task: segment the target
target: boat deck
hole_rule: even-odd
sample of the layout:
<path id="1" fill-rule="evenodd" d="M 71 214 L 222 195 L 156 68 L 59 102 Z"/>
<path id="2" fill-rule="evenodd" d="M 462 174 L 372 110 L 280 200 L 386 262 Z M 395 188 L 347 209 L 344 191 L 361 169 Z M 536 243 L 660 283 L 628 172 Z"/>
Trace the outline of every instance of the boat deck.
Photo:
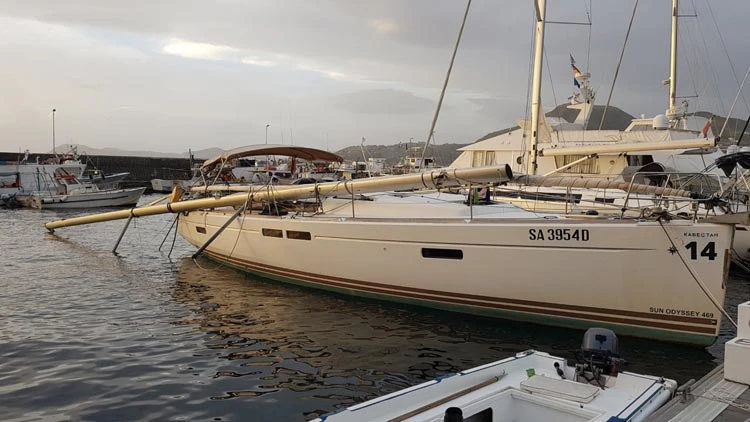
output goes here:
<path id="1" fill-rule="evenodd" d="M 750 420 L 750 388 L 746 385 L 724 380 L 724 365 L 722 364 L 695 383 L 687 397 L 679 394 L 646 420 L 652 422 L 743 422 Z"/>

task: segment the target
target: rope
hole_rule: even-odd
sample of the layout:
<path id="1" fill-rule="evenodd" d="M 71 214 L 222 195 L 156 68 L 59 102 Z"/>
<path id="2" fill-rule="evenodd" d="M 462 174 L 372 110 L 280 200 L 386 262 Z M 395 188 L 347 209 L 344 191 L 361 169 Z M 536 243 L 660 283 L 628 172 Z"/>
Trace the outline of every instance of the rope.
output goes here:
<path id="1" fill-rule="evenodd" d="M 232 257 L 237 245 L 242 232 L 242 230 L 246 216 L 246 213 L 248 209 L 248 206 L 251 200 L 251 196 L 249 194 L 244 205 L 243 204 L 244 210 L 241 216 L 242 220 L 239 225 L 237 232 L 237 236 L 234 242 L 232 249 L 230 250 L 229 257 Z"/>
<path id="2" fill-rule="evenodd" d="M 589 24 L 588 33 L 587 55 L 586 58 L 586 72 L 590 72 L 590 57 L 591 47 L 592 21 L 591 17 L 592 7 L 592 0 L 589 0 L 588 7 L 584 1 L 584 6 L 586 10 L 587 19 Z"/>
<path id="3" fill-rule="evenodd" d="M 709 1 L 705 0 L 707 5 L 715 27 L 725 54 L 729 63 L 734 78 L 741 92 L 741 88 L 739 80 L 734 65 L 732 61 L 725 43 L 723 37 L 716 20 L 714 13 Z M 750 112 L 750 108 L 745 98 L 744 94 L 742 94 L 742 98 L 748 112 Z M 727 120 L 729 117 L 727 115 Z"/>
<path id="4" fill-rule="evenodd" d="M 688 271 L 704 293 L 713 304 L 734 327 L 737 328 L 737 324 L 720 304 L 710 291 L 706 287 L 702 281 L 697 276 L 694 271 L 681 254 L 681 249 L 677 247 L 675 243 L 670 235 L 668 230 L 660 218 L 657 219 L 667 238 Z"/>
<path id="5" fill-rule="evenodd" d="M 167 256 L 169 258 L 171 258 L 171 254 L 175 245 L 176 237 L 179 227 L 179 215 L 177 215 L 175 221 L 176 226 L 175 229 L 169 252 Z"/>
<path id="6" fill-rule="evenodd" d="M 554 102 L 556 108 L 559 104 L 556 97 L 555 86 L 554 82 L 552 78 L 552 73 L 551 71 L 546 49 L 543 50 L 545 64 L 546 64 L 548 74 L 550 82 L 550 86 L 553 97 Z M 561 130 L 556 132 L 556 136 L 558 136 L 558 143 L 560 136 L 565 143 L 565 131 Z"/>
<path id="7" fill-rule="evenodd" d="M 424 168 L 424 161 L 426 150 L 429 144 L 430 140 L 434 133 L 434 129 L 438 118 L 453 66 L 462 36 L 472 0 L 468 0 L 456 42 L 449 65 L 436 109 L 428 135 L 422 152 L 421 161 L 421 167 Z"/>
<path id="8" fill-rule="evenodd" d="M 698 24 L 697 25 L 705 53 L 708 60 L 708 65 L 712 78 L 713 83 L 716 90 L 716 98 L 719 102 L 720 112 L 725 115 L 726 110 L 723 103 L 718 81 L 717 77 L 717 73 L 710 55 L 710 50 L 709 50 L 706 42 L 706 38 L 702 29 L 702 26 L 700 22 L 700 17 L 697 18 Z M 696 15 L 698 15 L 694 0 L 691 0 L 691 2 L 695 11 Z"/>
<path id="9" fill-rule="evenodd" d="M 750 66 L 748 69 L 740 85 L 737 93 L 733 102 L 731 106 L 728 114 L 725 119 L 724 123 L 718 137 L 721 137 L 723 134 L 725 129 L 728 123 L 733 110 L 735 106 L 739 96 L 742 94 L 742 90 L 747 79 L 750 74 Z M 735 133 L 737 128 L 735 126 Z M 743 99 L 744 101 L 744 94 Z"/>
<path id="10" fill-rule="evenodd" d="M 608 98 L 602 116 L 598 130 L 602 130 L 603 125 L 607 111 L 609 107 L 613 92 L 620 69 L 622 61 L 626 47 L 632 27 L 639 0 L 635 0 L 633 11 L 631 17 L 626 34 L 624 42 L 617 65 L 612 84 L 610 90 Z"/>
<path id="11" fill-rule="evenodd" d="M 709 400 L 726 404 L 732 407 L 746 412 L 750 412 L 750 402 L 744 400 L 740 400 L 737 395 L 724 389 L 716 388 L 706 392 L 700 396 Z"/>

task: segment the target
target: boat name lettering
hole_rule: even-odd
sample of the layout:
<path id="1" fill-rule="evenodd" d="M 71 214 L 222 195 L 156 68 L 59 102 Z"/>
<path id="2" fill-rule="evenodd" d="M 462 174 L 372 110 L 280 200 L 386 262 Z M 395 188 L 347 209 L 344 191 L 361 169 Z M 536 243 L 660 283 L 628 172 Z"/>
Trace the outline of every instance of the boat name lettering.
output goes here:
<path id="1" fill-rule="evenodd" d="M 529 240 L 551 240 L 574 241 L 589 241 L 589 229 L 563 229 L 559 228 L 553 229 L 537 229 L 533 228 L 529 230 Z"/>
<path id="2" fill-rule="evenodd" d="M 686 232 L 682 234 L 685 237 L 709 238 L 718 237 L 718 233 L 713 232 L 709 233 L 705 232 Z"/>
<path id="3" fill-rule="evenodd" d="M 714 314 L 711 312 L 703 312 L 695 310 L 681 309 L 672 308 L 654 307 L 650 307 L 649 310 L 650 313 L 670 315 L 675 315 L 679 316 L 692 317 L 713 318 Z"/>

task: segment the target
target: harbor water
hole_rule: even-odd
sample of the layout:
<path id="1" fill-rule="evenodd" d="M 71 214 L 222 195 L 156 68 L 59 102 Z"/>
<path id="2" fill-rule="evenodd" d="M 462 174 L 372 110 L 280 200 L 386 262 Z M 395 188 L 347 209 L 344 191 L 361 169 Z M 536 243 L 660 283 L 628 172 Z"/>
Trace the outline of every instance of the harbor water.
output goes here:
<path id="1" fill-rule="evenodd" d="M 532 348 L 571 358 L 581 342 L 583 332 L 436 311 L 360 299 L 266 281 L 237 272 L 205 259 L 191 260 L 194 248 L 170 234 L 160 249 L 174 216 L 167 215 L 139 218 L 131 224 L 115 256 L 110 252 L 125 221 L 61 229 L 55 234 L 46 233 L 43 222 L 88 213 L 83 211 L 49 212 L 21 209 L 0 211 L 0 220 L 4 222 L 0 237 L 0 419 L 8 421 L 128 420 L 277 421 L 301 421 L 448 373 L 494 361 Z M 706 350 L 631 338 L 620 338 L 621 354 L 628 360 L 627 370 L 671 377 L 681 382 L 701 377 L 721 361 L 723 343 L 735 334 L 725 322 L 720 339 Z M 750 296 L 750 276 L 734 271 L 728 284 L 727 309 L 734 318 L 737 304 Z M 685 289 L 698 288 L 693 280 L 685 280 Z M 143 203 L 156 199 L 144 196 Z"/>

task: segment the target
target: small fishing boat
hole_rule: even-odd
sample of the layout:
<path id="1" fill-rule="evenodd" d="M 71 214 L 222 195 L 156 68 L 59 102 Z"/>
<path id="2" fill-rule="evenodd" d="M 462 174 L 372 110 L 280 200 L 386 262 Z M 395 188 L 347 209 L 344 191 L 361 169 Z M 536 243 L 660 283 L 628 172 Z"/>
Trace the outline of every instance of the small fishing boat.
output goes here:
<path id="1" fill-rule="evenodd" d="M 389 394 L 318 418 L 314 422 L 381 421 L 446 421 L 455 422 L 548 421 L 604 421 L 631 422 L 642 421 L 670 399 L 677 386 L 676 381 L 657 376 L 645 375 L 618 371 L 623 362 L 618 355 L 618 338 L 610 330 L 595 328 L 586 331 L 577 363 L 570 365 L 566 359 L 534 350 L 519 353 L 512 357 L 446 376 Z"/>
<path id="2" fill-rule="evenodd" d="M 124 189 L 116 189 L 102 190 L 94 183 L 83 183 L 74 175 L 57 171 L 54 180 L 56 190 L 38 191 L 29 195 L 17 196 L 17 201 L 23 206 L 40 209 L 71 209 L 128 206 L 135 205 L 147 188 L 143 187 Z"/>
<path id="3" fill-rule="evenodd" d="M 37 157 L 35 161 L 31 160 L 28 149 L 22 159 L 16 162 L 0 161 L 0 197 L 11 197 L 17 195 L 27 195 L 31 192 L 44 190 L 49 187 L 47 182 L 57 171 L 79 177 L 83 174 L 87 164 L 81 162 L 76 155 L 71 153 L 57 158 L 42 160 Z"/>
<path id="4" fill-rule="evenodd" d="M 165 193 L 172 192 L 175 187 L 179 187 L 183 189 L 189 189 L 191 184 L 190 180 L 174 179 L 155 179 L 150 180 L 151 185 L 153 192 Z"/>
<path id="5" fill-rule="evenodd" d="M 98 170 L 96 170 L 83 177 L 84 182 L 88 178 L 88 182 L 96 185 L 101 190 L 106 190 L 119 189 L 122 181 L 129 177 L 130 173 L 128 172 L 124 172 L 105 174 Z"/>

